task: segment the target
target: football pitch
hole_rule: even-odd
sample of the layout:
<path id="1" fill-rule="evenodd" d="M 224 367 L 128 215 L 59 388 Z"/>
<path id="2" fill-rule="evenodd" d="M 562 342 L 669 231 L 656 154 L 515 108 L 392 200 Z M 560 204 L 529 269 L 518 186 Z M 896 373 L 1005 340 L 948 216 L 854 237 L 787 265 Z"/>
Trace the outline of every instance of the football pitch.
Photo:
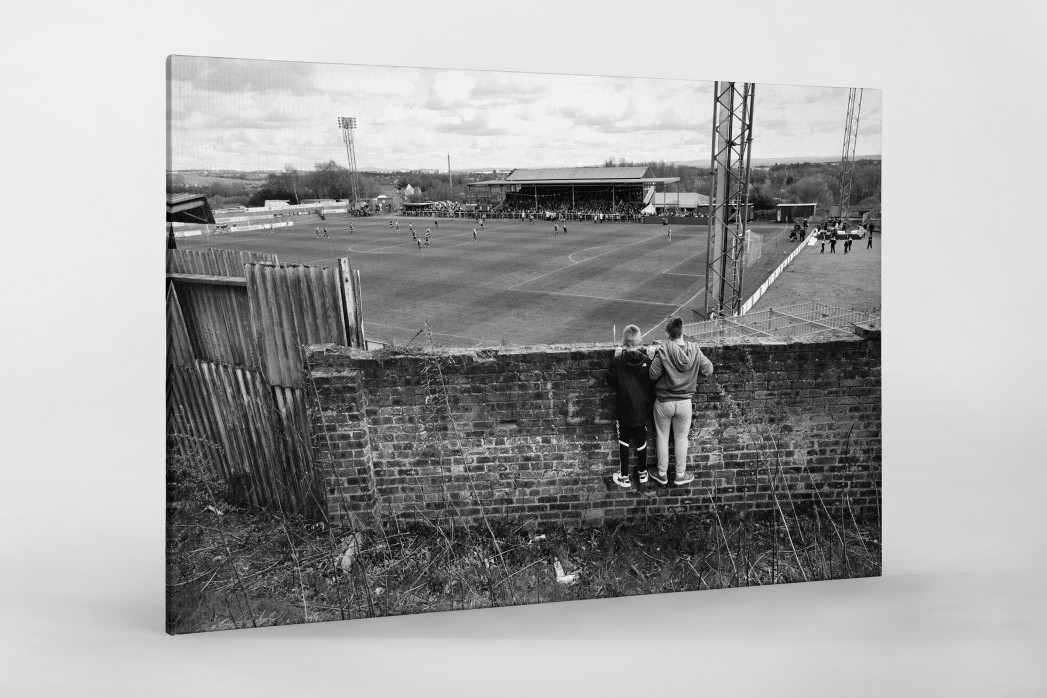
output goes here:
<path id="1" fill-rule="evenodd" d="M 221 248 L 276 253 L 281 262 L 333 267 L 339 257 L 348 256 L 361 275 L 365 332 L 368 339 L 420 346 L 434 345 L 459 347 L 597 342 L 610 342 L 627 324 L 638 324 L 647 341 L 663 338 L 661 330 L 666 317 L 679 313 L 687 323 L 695 319 L 690 309 L 703 307 L 707 225 L 673 227 L 671 242 L 665 226 L 621 223 L 568 222 L 569 235 L 554 235 L 552 222 L 488 219 L 482 229 L 470 219 L 434 219 L 385 217 L 359 218 L 336 213 L 323 222 L 314 216 L 296 216 L 292 227 L 178 239 L 179 249 Z M 744 296 L 749 297 L 798 243 L 788 240 L 789 227 L 777 224 L 754 224 L 749 227 L 762 238 L 762 259 L 744 270 Z M 409 223 L 423 242 L 427 226 L 431 232 L 430 247 L 419 250 L 409 231 Z M 331 237 L 316 239 L 315 227 L 327 228 Z M 399 222 L 398 232 L 389 221 Z"/>

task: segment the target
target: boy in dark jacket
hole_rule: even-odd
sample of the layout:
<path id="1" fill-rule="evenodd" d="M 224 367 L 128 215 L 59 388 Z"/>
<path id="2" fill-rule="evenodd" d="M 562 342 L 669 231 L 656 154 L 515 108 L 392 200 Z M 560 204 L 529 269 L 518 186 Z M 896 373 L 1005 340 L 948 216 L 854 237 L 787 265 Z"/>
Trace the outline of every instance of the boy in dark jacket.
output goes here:
<path id="1" fill-rule="evenodd" d="M 631 486 L 629 460 L 630 450 L 635 448 L 639 483 L 646 483 L 648 479 L 646 454 L 647 438 L 647 422 L 651 414 L 654 397 L 653 384 L 649 378 L 651 360 L 643 349 L 640 330 L 636 325 L 629 325 L 624 329 L 622 350 L 613 357 L 607 373 L 607 382 L 616 392 L 615 416 L 620 458 L 620 472 L 612 475 L 613 482 L 626 489 Z"/>

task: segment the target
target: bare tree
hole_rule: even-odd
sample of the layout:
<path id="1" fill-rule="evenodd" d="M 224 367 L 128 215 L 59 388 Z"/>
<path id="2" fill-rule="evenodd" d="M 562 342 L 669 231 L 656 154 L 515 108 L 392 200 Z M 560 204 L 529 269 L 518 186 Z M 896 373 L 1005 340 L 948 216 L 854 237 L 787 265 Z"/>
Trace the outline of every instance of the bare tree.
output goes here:
<path id="1" fill-rule="evenodd" d="M 297 191 L 297 171 L 295 167 L 289 164 L 285 164 L 284 170 L 290 177 L 294 194 L 295 204 L 301 203 Z"/>

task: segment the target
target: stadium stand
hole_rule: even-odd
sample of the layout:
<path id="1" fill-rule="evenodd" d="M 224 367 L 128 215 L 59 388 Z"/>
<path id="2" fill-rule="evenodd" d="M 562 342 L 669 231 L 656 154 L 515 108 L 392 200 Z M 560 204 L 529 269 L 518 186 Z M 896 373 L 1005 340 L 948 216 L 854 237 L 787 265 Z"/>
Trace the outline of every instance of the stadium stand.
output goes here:
<path id="1" fill-rule="evenodd" d="M 655 178 L 648 167 L 584 167 L 576 168 L 516 169 L 502 179 L 468 183 L 470 187 L 502 188 L 506 197 L 497 212 L 508 214 L 530 213 L 539 214 L 553 213 L 565 218 L 606 216 L 615 219 L 636 217 L 650 200 L 654 187 L 680 181 L 675 177 Z"/>

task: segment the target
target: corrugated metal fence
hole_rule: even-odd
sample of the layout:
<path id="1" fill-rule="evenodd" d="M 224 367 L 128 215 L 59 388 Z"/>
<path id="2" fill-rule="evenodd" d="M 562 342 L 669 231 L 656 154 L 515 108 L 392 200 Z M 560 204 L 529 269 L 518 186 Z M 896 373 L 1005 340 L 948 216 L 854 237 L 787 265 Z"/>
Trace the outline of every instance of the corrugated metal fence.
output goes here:
<path id="1" fill-rule="evenodd" d="M 275 255 L 219 250 L 195 251 L 169 250 L 167 259 L 168 401 L 168 434 L 180 454 L 202 458 L 248 502 L 315 517 L 321 515 L 323 498 L 320 475 L 313 463 L 306 405 L 303 344 L 327 343 L 366 347 L 362 329 L 359 276 L 344 257 L 337 269 L 279 264 Z"/>

